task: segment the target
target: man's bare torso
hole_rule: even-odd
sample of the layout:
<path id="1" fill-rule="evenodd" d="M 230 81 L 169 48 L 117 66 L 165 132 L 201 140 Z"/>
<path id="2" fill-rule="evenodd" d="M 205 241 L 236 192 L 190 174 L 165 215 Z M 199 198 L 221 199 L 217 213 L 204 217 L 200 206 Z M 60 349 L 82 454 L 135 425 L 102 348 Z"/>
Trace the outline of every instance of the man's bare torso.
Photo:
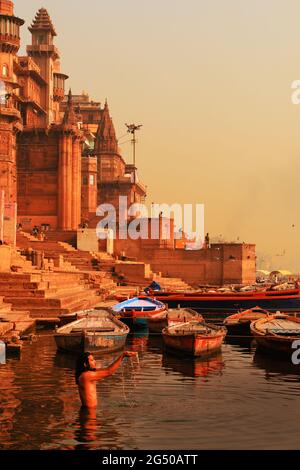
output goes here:
<path id="1" fill-rule="evenodd" d="M 97 407 L 97 398 L 96 381 L 90 379 L 89 377 L 91 374 L 89 371 L 82 373 L 79 379 L 79 392 L 82 404 L 82 406 L 89 407 L 89 408 L 93 407 Z"/>

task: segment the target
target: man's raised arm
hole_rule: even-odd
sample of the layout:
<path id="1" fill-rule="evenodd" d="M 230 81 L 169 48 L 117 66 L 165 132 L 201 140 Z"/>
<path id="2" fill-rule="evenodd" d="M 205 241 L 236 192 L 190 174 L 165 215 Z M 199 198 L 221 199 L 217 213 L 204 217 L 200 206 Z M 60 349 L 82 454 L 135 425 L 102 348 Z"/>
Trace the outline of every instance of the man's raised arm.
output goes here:
<path id="1" fill-rule="evenodd" d="M 118 368 L 121 364 L 122 361 L 124 357 L 132 357 L 137 355 L 137 353 L 129 351 L 124 351 L 116 361 L 111 364 L 108 368 L 102 369 L 97 369 L 97 370 L 93 372 L 93 371 L 89 372 L 88 378 L 93 381 L 100 380 L 109 376 L 113 374 Z"/>

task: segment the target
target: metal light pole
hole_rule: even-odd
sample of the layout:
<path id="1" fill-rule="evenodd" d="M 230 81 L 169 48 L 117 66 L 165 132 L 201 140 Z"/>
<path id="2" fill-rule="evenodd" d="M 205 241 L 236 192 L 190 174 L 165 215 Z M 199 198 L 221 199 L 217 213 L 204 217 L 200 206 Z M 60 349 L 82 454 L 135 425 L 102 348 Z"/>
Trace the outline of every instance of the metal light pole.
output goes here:
<path id="1" fill-rule="evenodd" d="M 139 131 L 142 126 L 142 125 L 129 124 L 125 123 L 127 130 L 128 133 L 132 134 L 132 139 L 131 141 L 133 145 L 133 156 L 134 174 L 134 184 L 136 181 L 135 171 L 136 165 L 136 134 L 135 134 L 138 129 Z"/>

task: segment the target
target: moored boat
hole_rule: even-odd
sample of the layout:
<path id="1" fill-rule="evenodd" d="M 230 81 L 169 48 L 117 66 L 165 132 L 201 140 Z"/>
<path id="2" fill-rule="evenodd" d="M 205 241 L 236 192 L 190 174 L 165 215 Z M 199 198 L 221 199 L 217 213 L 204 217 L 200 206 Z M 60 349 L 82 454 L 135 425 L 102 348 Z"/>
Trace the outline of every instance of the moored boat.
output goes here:
<path id="1" fill-rule="evenodd" d="M 148 298 L 153 296 L 157 300 L 165 303 L 170 308 L 175 308 L 179 305 L 184 308 L 188 307 L 200 312 L 218 312 L 223 316 L 228 316 L 225 314 L 235 312 L 240 309 L 248 309 L 256 307 L 258 305 L 262 308 L 274 313 L 279 310 L 287 312 L 293 312 L 300 311 L 300 292 L 298 288 L 285 290 L 262 290 L 241 292 L 198 292 L 194 291 L 176 292 L 163 291 L 148 294 Z M 118 299 L 121 300 L 125 297 L 119 296 Z"/>
<path id="2" fill-rule="evenodd" d="M 166 311 L 166 307 L 165 304 L 154 299 L 146 297 L 136 297 L 134 298 L 128 299 L 112 307 L 112 309 L 114 312 L 119 314 L 121 321 L 123 321 L 131 326 L 147 326 L 147 319 L 151 316 Z"/>
<path id="3" fill-rule="evenodd" d="M 112 314 L 106 311 L 101 311 L 97 310 L 95 315 L 91 314 L 83 318 L 70 323 L 57 329 L 54 336 L 57 347 L 59 350 L 76 353 L 89 351 L 95 353 L 104 354 L 119 350 L 124 347 L 129 330 L 129 328 Z"/>
<path id="4" fill-rule="evenodd" d="M 154 315 L 149 316 L 148 321 L 149 333 L 161 333 L 163 329 L 169 326 L 172 326 L 179 323 L 183 323 L 192 320 L 204 321 L 202 315 L 191 309 L 187 308 L 179 308 L 173 309 L 165 310 L 161 312 L 153 314 Z"/>
<path id="5" fill-rule="evenodd" d="M 247 336 L 251 335 L 250 326 L 251 322 L 257 320 L 261 318 L 265 318 L 269 315 L 271 315 L 271 313 L 263 309 L 258 306 L 251 309 L 244 310 L 232 315 L 228 316 L 223 322 L 223 324 L 226 328 L 229 334 L 234 335 L 243 335 Z"/>
<path id="6" fill-rule="evenodd" d="M 196 320 L 191 321 L 174 325 L 163 329 L 162 334 L 164 343 L 166 347 L 179 352 L 199 357 L 206 357 L 220 350 L 224 339 L 227 333 L 226 328 L 207 324 Z"/>
<path id="7" fill-rule="evenodd" d="M 62 314 L 58 317 L 60 321 L 60 326 L 63 326 L 67 324 L 86 317 L 91 315 L 96 316 L 98 311 L 106 311 L 111 313 L 112 311 L 110 306 L 100 306 L 102 307 L 98 307 L 82 310 L 77 311 L 69 313 Z"/>
<path id="8" fill-rule="evenodd" d="M 250 326 L 252 334 L 254 335 L 258 348 L 262 350 L 262 351 L 273 352 L 292 355 L 295 350 L 293 348 L 293 342 L 300 339 L 300 319 L 279 312 L 275 314 L 252 322 Z"/>
<path id="9" fill-rule="evenodd" d="M 87 310 L 82 310 L 70 313 L 67 313 L 59 315 L 60 325 L 61 326 L 63 326 L 75 321 L 86 317 L 92 314 L 94 314 L 95 316 L 96 313 L 94 309 L 89 309 Z"/>

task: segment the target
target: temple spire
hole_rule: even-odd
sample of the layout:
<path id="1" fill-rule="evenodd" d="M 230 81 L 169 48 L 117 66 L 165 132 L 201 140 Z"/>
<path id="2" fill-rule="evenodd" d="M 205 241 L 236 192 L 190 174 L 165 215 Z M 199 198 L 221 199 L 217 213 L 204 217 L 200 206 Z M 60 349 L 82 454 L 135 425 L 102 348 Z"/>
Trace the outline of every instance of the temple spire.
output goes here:
<path id="1" fill-rule="evenodd" d="M 37 13 L 30 27 L 28 28 L 31 33 L 39 31 L 47 31 L 51 32 L 52 36 L 57 36 L 57 35 L 50 17 L 48 12 L 45 8 L 41 8 Z"/>
<path id="2" fill-rule="evenodd" d="M 65 113 L 63 119 L 63 124 L 66 125 L 77 125 L 78 120 L 77 117 L 74 107 L 71 88 L 69 91 L 67 104 Z"/>
<path id="3" fill-rule="evenodd" d="M 104 108 L 102 109 L 101 118 L 99 123 L 97 132 L 96 137 L 98 144 L 99 151 L 104 152 L 106 151 L 114 153 L 118 153 L 118 142 L 116 136 L 114 125 L 112 119 L 110 115 L 109 108 L 107 100 L 106 99 Z"/>

